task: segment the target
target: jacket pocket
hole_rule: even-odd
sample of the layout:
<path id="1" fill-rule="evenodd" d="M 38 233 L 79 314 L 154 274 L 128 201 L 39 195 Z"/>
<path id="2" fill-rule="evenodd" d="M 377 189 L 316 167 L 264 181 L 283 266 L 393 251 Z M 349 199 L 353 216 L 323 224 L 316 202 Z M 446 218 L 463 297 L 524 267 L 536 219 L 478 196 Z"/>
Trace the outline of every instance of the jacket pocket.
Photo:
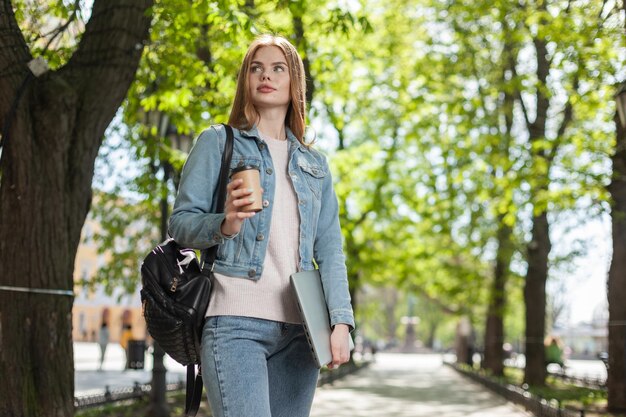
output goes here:
<path id="1" fill-rule="evenodd" d="M 315 196 L 315 197 L 319 199 L 324 178 L 326 175 L 326 171 L 320 166 L 312 164 L 305 162 L 299 162 L 299 167 L 302 172 L 309 187 Z"/>

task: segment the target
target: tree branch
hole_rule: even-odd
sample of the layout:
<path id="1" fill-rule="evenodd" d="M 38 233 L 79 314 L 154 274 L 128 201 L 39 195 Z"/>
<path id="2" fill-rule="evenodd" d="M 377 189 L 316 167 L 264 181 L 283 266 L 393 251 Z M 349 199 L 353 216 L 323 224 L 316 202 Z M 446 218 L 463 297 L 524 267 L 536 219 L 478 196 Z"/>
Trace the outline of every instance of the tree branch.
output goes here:
<path id="1" fill-rule="evenodd" d="M 95 0 L 91 17 L 76 51 L 68 63 L 60 72 L 67 75 L 82 88 L 78 89 L 84 94 L 80 101 L 97 103 L 100 97 L 108 96 L 109 100 L 121 101 L 126 93 L 127 84 L 133 79 L 143 48 L 144 43 L 148 36 L 148 31 L 150 24 L 150 17 L 146 15 L 147 9 L 153 4 L 153 0 Z M 118 94 L 110 94 L 112 87 Z M 114 88 L 119 84 L 125 88 Z M 109 102 L 102 105 L 108 106 Z M 88 110 L 94 111 L 93 107 Z"/>
<path id="2" fill-rule="evenodd" d="M 12 5 L 10 0 L 0 0 L 0 75 L 0 92 L 0 124 L 3 123 L 2 119 L 10 107 L 16 92 L 22 82 L 29 71 L 26 65 L 31 58 L 31 54 L 24 38 L 15 18 Z"/>
<path id="3" fill-rule="evenodd" d="M 40 86 L 42 93 L 37 97 L 57 97 L 60 103 L 69 102 L 68 109 L 74 109 L 67 114 L 71 125 L 71 132 L 65 145 L 68 149 L 68 197 L 77 211 L 88 210 L 90 199 L 90 186 L 79 178 L 86 173 L 92 175 L 94 162 L 104 133 L 127 93 L 137 71 L 144 44 L 148 37 L 151 20 L 148 10 L 153 5 L 153 0 L 94 0 L 92 13 L 76 50 L 67 64 L 53 74 L 48 82 Z M 46 105 L 43 101 L 38 105 Z"/>
<path id="4" fill-rule="evenodd" d="M 603 22 L 602 15 L 603 12 L 608 0 L 603 0 L 602 2 L 602 6 L 601 6 L 597 17 L 600 22 Z"/>
<path id="5" fill-rule="evenodd" d="M 579 77 L 578 73 L 574 76 L 572 93 L 569 96 L 564 111 L 564 115 L 560 125 L 558 129 L 555 143 L 547 157 L 550 164 L 554 159 L 559 149 L 564 140 L 564 135 L 567 128 L 573 119 L 573 112 L 572 95 L 578 92 L 579 86 Z"/>
<path id="6" fill-rule="evenodd" d="M 419 294 L 430 302 L 437 306 L 442 311 L 447 314 L 454 315 L 467 314 L 467 308 L 460 307 L 458 308 L 454 308 L 450 307 L 447 303 L 439 299 L 432 296 L 425 290 L 420 286 L 411 286 L 410 289 L 411 292 L 415 292 Z"/>
<path id="7" fill-rule="evenodd" d="M 526 125 L 526 126 L 530 126 L 531 124 L 527 108 L 524 101 L 521 92 L 520 88 L 516 88 L 516 94 L 515 94 L 520 104 Z M 517 66 L 513 65 L 512 70 L 514 78 L 517 78 L 518 74 L 517 73 L 516 67 Z"/>
<path id="8" fill-rule="evenodd" d="M 528 126 L 531 140 L 545 137 L 545 125 L 549 108 L 550 102 L 544 90 L 547 86 L 547 78 L 549 73 L 550 65 L 547 55 L 546 41 L 542 39 L 534 38 L 533 43 L 535 47 L 537 68 L 536 72 L 537 78 L 537 84 L 535 96 L 537 111 L 535 121 Z"/>
<path id="9" fill-rule="evenodd" d="M 45 56 L 48 49 L 54 40 L 65 31 L 76 18 L 80 9 L 80 0 L 75 0 L 74 9 L 71 15 L 67 21 L 62 25 L 50 33 L 52 35 L 45 46 L 42 52 L 41 51 L 41 56 Z"/>
<path id="10" fill-rule="evenodd" d="M 306 97 L 307 107 L 310 108 L 315 89 L 314 79 L 310 69 L 310 63 L 307 38 L 305 37 L 303 20 L 301 15 L 292 14 L 292 20 L 296 45 L 302 54 L 304 55 L 303 60 L 303 64 L 305 72 L 306 92 Z"/>
<path id="11" fill-rule="evenodd" d="M 327 114 L 333 126 L 338 134 L 338 145 L 337 150 L 345 150 L 345 135 L 344 128 L 339 128 L 340 121 L 338 116 L 334 111 L 331 104 L 324 100 L 323 103 Z M 346 115 L 345 106 L 344 104 L 342 114 Z M 343 126 L 344 124 L 342 121 L 341 123 Z"/>

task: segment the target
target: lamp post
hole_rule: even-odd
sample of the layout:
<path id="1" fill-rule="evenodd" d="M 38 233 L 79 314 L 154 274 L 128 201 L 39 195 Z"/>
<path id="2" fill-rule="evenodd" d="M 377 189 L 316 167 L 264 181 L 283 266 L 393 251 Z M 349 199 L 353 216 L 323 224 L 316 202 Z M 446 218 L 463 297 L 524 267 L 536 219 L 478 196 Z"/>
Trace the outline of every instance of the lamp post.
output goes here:
<path id="1" fill-rule="evenodd" d="M 166 369 L 164 365 L 164 359 L 165 353 L 158 343 L 154 342 L 153 348 L 153 362 L 151 394 L 151 402 L 146 414 L 147 417 L 169 417 L 169 409 L 166 402 Z M 168 115 L 157 110 L 153 110 L 145 113 L 144 121 L 147 126 L 151 128 L 156 128 L 156 140 L 160 141 L 165 140 L 169 141 L 169 145 L 174 149 L 188 153 L 191 147 L 192 139 L 190 135 L 179 134 L 178 130 L 171 123 Z M 169 211 L 168 192 L 162 192 L 160 202 L 160 226 L 161 242 L 167 238 L 167 226 L 169 215 Z M 157 157 L 158 163 L 158 169 L 163 171 L 162 186 L 167 189 L 169 180 L 172 176 L 172 167 L 168 160 Z"/>
<path id="2" fill-rule="evenodd" d="M 406 327 L 405 339 L 404 343 L 403 352 L 414 352 L 416 348 L 416 333 L 415 328 L 419 323 L 419 317 L 414 315 L 414 308 L 416 301 L 414 295 L 408 295 L 408 307 L 406 316 L 401 317 L 401 324 L 405 325 Z"/>

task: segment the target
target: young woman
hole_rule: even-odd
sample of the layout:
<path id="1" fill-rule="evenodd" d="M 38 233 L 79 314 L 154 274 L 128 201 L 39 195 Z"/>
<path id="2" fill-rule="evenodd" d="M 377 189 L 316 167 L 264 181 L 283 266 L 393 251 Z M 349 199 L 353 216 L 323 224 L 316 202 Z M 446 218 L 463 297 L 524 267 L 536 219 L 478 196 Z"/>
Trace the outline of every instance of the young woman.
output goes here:
<path id="1" fill-rule="evenodd" d="M 332 363 L 328 367 L 336 367 L 349 360 L 349 332 L 354 325 L 338 218 L 338 206 L 328 165 L 324 156 L 304 143 L 305 119 L 305 77 L 303 63 L 294 46 L 282 37 L 266 35 L 256 39 L 249 48 L 240 69 L 236 94 L 229 120 L 235 138 L 231 169 L 246 165 L 259 167 L 262 192 L 262 212 L 245 212 L 245 206 L 251 203 L 252 190 L 242 186 L 242 180 L 233 180 L 228 185 L 224 213 L 215 215 L 216 191 L 226 134 L 223 126 L 213 126 L 200 135 L 186 162 L 170 224 L 170 235 L 182 245 L 200 249 L 220 245 L 214 265 L 215 280 L 202 337 L 202 363 L 203 375 L 213 415 L 219 417 L 302 417 L 309 415 L 319 372 L 307 342 L 289 282 L 290 275 L 297 271 L 314 269 L 314 261 L 319 267 L 333 330 L 331 336 Z"/>

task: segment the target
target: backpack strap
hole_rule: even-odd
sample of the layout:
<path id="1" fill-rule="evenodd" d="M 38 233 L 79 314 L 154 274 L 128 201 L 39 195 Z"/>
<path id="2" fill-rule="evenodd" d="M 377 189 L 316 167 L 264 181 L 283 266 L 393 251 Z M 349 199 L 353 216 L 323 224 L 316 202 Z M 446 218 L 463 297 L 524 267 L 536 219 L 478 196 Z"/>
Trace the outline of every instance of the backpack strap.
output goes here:
<path id="1" fill-rule="evenodd" d="M 185 417 L 195 417 L 199 409 L 202 396 L 203 384 L 201 366 L 194 364 L 189 364 L 187 368 L 186 398 L 185 405 Z M 220 173 L 218 185 L 218 197 L 216 210 L 217 214 L 223 212 L 226 196 L 226 189 L 228 182 L 228 178 L 234 143 L 234 136 L 232 128 L 228 125 L 224 124 L 227 135 L 221 161 Z M 207 250 L 204 264 L 212 265 L 215 260 L 217 252 L 217 245 L 215 245 Z M 200 335 L 196 333 L 194 339 L 196 351 L 200 353 Z M 200 331 L 201 333 L 203 325 L 201 326 Z M 196 374 L 196 365 L 198 371 Z M 203 274 L 205 272 L 203 267 Z"/>
<path id="2" fill-rule="evenodd" d="M 203 380 L 202 381 L 201 367 L 198 365 L 192 364 L 187 366 L 186 400 L 185 403 L 185 417 L 195 417 L 198 411 L 202 396 Z M 196 375 L 196 365 L 198 370 Z"/>
<path id="3" fill-rule="evenodd" d="M 224 124 L 227 136 L 224 147 L 224 150 L 222 154 L 221 166 L 218 187 L 216 213 L 223 213 L 226 196 L 226 189 L 228 182 L 228 176 L 232 157 L 234 138 L 233 130 L 231 126 Z M 206 251 L 206 256 L 204 261 L 205 265 L 212 265 L 215 260 L 217 253 L 217 245 L 215 245 Z"/>

